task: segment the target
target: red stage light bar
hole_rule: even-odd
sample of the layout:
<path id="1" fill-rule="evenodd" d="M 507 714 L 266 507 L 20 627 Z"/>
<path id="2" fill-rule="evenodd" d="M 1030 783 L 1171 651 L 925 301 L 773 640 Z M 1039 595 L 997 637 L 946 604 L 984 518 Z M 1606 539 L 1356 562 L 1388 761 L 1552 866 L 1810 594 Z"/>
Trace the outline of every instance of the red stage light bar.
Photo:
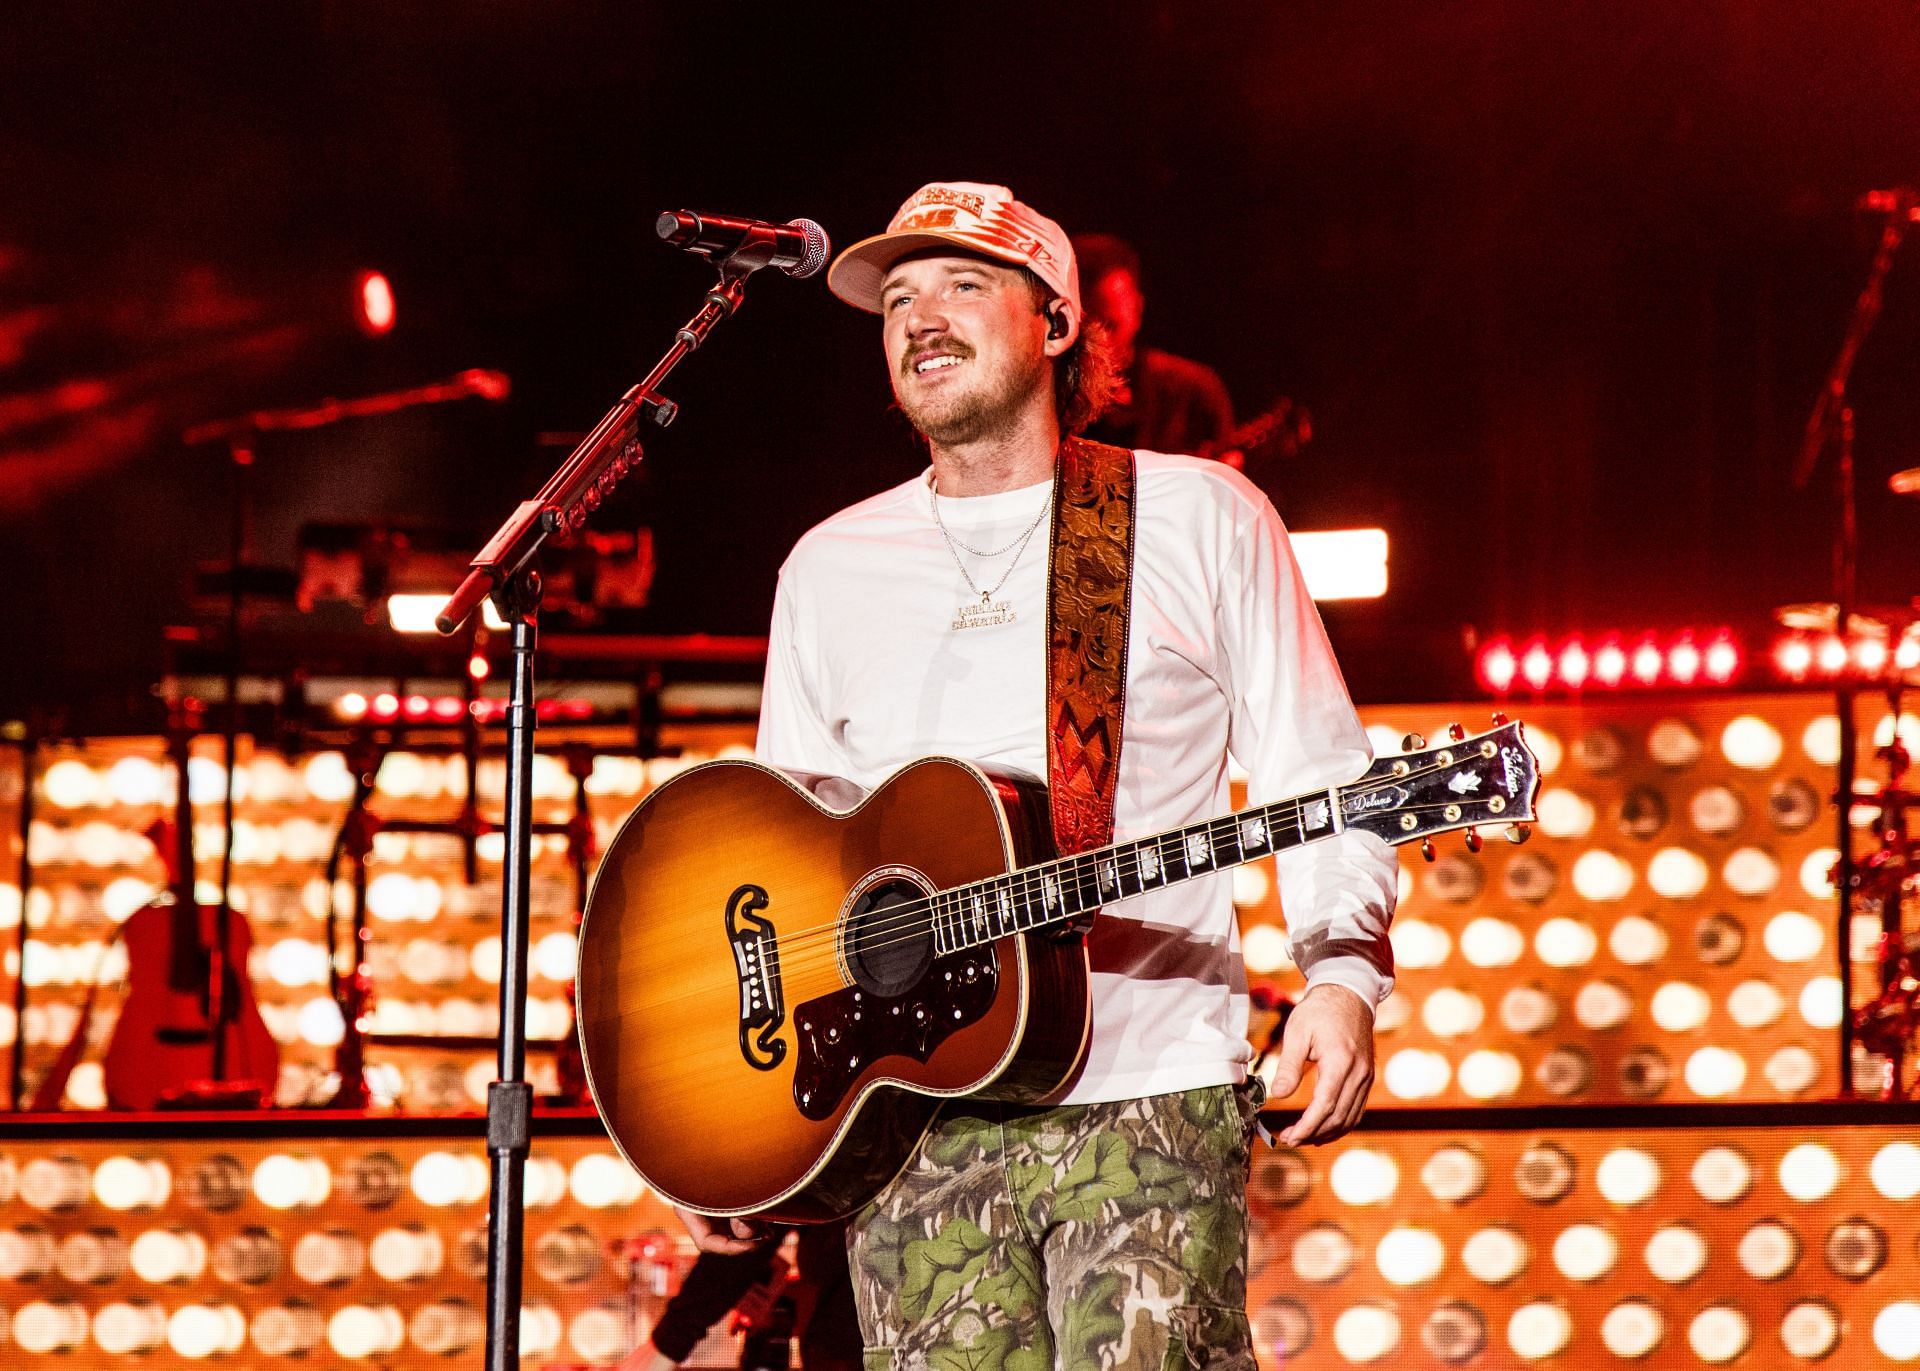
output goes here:
<path id="1" fill-rule="evenodd" d="M 1911 630 L 1894 642 L 1883 634 L 1857 632 L 1847 637 L 1831 632 L 1788 631 L 1776 640 L 1771 655 L 1772 667 L 1787 682 L 1829 684 L 1843 681 L 1876 685 L 1920 669 L 1920 636 Z"/>
<path id="2" fill-rule="evenodd" d="M 1475 654 L 1475 675 L 1481 687 L 1502 696 L 1520 691 L 1538 694 L 1581 692 L 1586 690 L 1724 688 L 1741 676 L 1746 656 L 1739 639 L 1729 627 L 1698 629 L 1571 634 L 1553 641 L 1541 634 L 1518 640 L 1503 635 L 1486 640 Z"/>

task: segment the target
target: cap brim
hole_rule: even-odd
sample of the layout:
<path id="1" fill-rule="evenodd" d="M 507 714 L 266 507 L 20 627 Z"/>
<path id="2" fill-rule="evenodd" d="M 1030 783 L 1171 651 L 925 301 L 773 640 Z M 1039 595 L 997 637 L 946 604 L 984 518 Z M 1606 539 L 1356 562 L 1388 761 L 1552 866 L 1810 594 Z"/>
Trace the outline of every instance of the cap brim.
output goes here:
<path id="1" fill-rule="evenodd" d="M 996 253 L 962 236 L 923 231 L 878 234 L 860 241 L 842 251 L 829 269 L 827 283 L 831 292 L 854 307 L 876 314 L 881 313 L 881 290 L 888 273 L 903 257 L 929 249 L 950 248 L 965 254 L 1007 262 L 1014 265 L 1028 265 L 1023 255 Z"/>

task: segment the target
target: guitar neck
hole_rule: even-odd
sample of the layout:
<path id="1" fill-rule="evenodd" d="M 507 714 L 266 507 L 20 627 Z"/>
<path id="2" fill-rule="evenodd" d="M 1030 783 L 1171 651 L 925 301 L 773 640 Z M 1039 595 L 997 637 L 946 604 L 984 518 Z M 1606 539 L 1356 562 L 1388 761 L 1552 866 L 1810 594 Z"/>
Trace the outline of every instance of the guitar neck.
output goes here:
<path id="1" fill-rule="evenodd" d="M 937 956 L 961 951 L 1016 933 L 1062 923 L 1110 904 L 1221 871 L 1335 834 L 1336 786 L 1160 833 L 1152 837 L 1118 843 L 936 893 L 930 901 Z"/>

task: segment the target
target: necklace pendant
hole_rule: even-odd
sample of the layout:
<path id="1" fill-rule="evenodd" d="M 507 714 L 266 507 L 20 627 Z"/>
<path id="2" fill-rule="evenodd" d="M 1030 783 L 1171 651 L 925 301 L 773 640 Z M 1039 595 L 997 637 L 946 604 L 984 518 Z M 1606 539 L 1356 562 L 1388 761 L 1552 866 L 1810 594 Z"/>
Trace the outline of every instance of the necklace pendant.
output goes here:
<path id="1" fill-rule="evenodd" d="M 968 601 L 960 604 L 950 624 L 950 630 L 956 632 L 978 628 L 1008 625 L 1017 622 L 1017 612 L 1009 599 L 994 601 L 988 593 L 983 594 L 979 602 Z"/>

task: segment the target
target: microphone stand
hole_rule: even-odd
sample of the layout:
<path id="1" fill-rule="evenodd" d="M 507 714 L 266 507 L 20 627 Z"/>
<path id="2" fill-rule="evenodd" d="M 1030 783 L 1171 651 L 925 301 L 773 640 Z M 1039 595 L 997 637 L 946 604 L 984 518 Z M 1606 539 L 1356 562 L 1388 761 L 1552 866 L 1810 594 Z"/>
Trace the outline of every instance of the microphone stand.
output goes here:
<path id="1" fill-rule="evenodd" d="M 1837 438 L 1839 505 L 1834 557 L 1835 631 L 1845 641 L 1857 600 L 1858 540 L 1854 459 L 1854 415 L 1847 393 L 1851 370 L 1882 309 L 1884 284 L 1912 219 L 1912 196 L 1900 194 L 1890 206 L 1867 280 L 1857 299 L 1840 350 L 1833 361 L 1806 426 L 1793 473 L 1793 487 L 1805 488 L 1825 448 Z M 1856 1033 L 1853 1006 L 1851 915 L 1859 873 L 1852 849 L 1852 812 L 1856 802 L 1858 731 L 1855 709 L 1856 691 L 1842 673 L 1834 687 L 1840 735 L 1837 775 L 1836 943 L 1843 1010 L 1839 1017 L 1839 1094 L 1846 1099 L 1855 1095 L 1853 1055 Z"/>
<path id="2" fill-rule="evenodd" d="M 673 344 L 646 377 L 623 395 L 533 498 L 522 502 L 473 559 L 470 571 L 435 621 L 442 634 L 454 634 L 484 599 L 491 598 L 511 628 L 512 675 L 509 692 L 498 1077 L 488 1088 L 487 1145 L 492 1164 L 489 1217 L 486 1363 L 488 1371 L 515 1371 L 518 1359 L 524 1228 L 524 1168 L 530 1149 L 532 1090 L 525 1077 L 535 703 L 534 662 L 541 587 L 536 555 L 548 537 L 575 535 L 643 454 L 637 432 L 643 420 L 663 429 L 675 419 L 679 408 L 657 390 L 672 370 L 742 304 L 747 276 L 770 262 L 776 245 L 769 238 L 749 242 L 717 264 L 720 275 L 700 310 L 676 332 Z"/>

